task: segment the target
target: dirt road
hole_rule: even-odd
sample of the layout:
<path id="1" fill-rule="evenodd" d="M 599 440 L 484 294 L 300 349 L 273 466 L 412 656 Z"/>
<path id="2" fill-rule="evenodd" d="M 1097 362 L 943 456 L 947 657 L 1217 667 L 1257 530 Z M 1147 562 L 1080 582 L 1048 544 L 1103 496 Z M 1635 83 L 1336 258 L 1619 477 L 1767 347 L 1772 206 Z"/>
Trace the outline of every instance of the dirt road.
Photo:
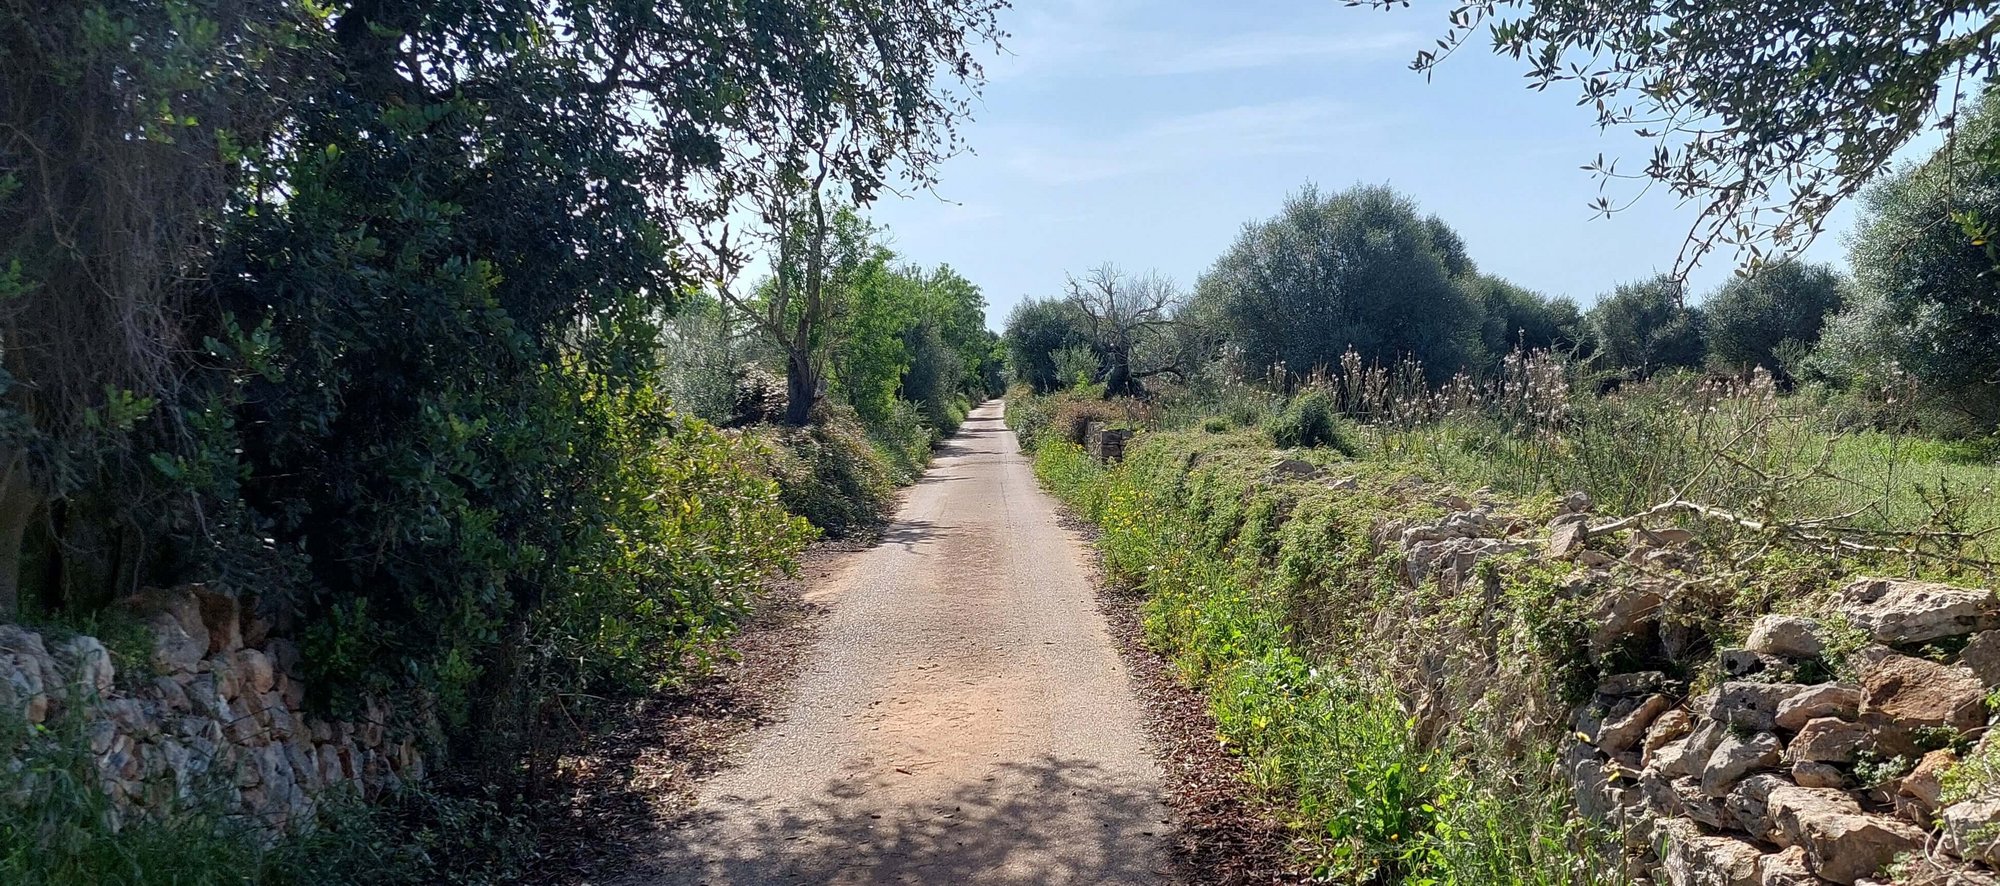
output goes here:
<path id="1" fill-rule="evenodd" d="M 1160 883 L 1172 880 L 1159 772 L 1146 747 L 1128 676 L 1096 610 L 1081 543 L 1057 524 L 1052 501 L 1039 489 L 995 401 L 978 409 L 913 490 L 880 545 L 857 556 L 825 586 L 810 593 L 832 610 L 783 720 L 759 733 L 738 766 L 703 785 L 696 811 L 627 882 L 636 884 L 920 883 Z"/>

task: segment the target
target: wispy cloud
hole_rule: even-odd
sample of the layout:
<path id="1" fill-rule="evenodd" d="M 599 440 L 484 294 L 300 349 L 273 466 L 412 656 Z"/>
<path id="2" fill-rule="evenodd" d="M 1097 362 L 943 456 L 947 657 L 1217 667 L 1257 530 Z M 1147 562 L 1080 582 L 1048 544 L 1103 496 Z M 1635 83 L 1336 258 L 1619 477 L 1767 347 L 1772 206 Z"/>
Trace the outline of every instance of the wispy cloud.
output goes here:
<path id="1" fill-rule="evenodd" d="M 1327 63 L 1356 58 L 1375 58 L 1413 51 L 1425 38 L 1413 31 L 1315 33 L 1309 25 L 1303 30 L 1249 30 L 1234 32 L 1193 27 L 1169 30 L 1157 28 L 1157 8 L 1119 0 L 1073 0 L 1022 12 L 1009 23 L 1015 35 L 1007 42 L 1006 56 L 990 64 L 988 73 L 997 80 L 1070 76 L 1078 74 L 1165 76 Z"/>
<path id="2" fill-rule="evenodd" d="M 1324 151 L 1329 141 L 1373 128 L 1373 124 L 1340 103 L 1319 99 L 1300 99 L 1236 106 L 1144 121 L 1126 132 L 1100 137 L 1080 138 L 1065 133 L 1049 132 L 1020 133 L 1005 160 L 1016 173 L 1040 185 L 1076 184 L 1133 175 L 1161 173 L 1235 160 Z"/>
<path id="3" fill-rule="evenodd" d="M 1392 32 L 1351 36 L 1332 36 L 1271 32 L 1234 34 L 1196 47 L 1172 51 L 1149 52 L 1136 66 L 1137 73 L 1158 75 L 1188 74 L 1273 67 L 1365 56 L 1370 57 L 1412 50 L 1423 38 L 1414 32 Z"/>

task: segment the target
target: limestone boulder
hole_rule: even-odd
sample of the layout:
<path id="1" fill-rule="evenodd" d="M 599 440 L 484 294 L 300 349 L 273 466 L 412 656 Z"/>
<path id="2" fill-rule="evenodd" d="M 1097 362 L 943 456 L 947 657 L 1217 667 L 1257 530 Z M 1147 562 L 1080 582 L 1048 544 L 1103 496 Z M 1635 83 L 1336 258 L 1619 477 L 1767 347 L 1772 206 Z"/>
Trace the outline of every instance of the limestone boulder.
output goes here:
<path id="1" fill-rule="evenodd" d="M 1708 718 L 1741 730 L 1768 731 L 1775 728 L 1777 711 L 1783 703 L 1809 688 L 1801 684 L 1733 681 L 1724 683 L 1697 699 L 1694 705 L 1695 710 Z"/>
<path id="2" fill-rule="evenodd" d="M 115 680 L 115 669 L 108 650 L 95 638 L 78 634 L 59 643 L 54 651 L 54 658 L 68 668 L 70 676 L 66 682 L 69 687 L 101 695 L 111 693 Z"/>
<path id="3" fill-rule="evenodd" d="M 193 672 L 197 664 L 209 653 L 210 639 L 199 603 L 191 589 L 148 589 L 118 602 L 119 607 L 143 622 L 151 632 L 153 643 L 151 658 L 154 669 L 162 673 L 173 674 Z"/>
<path id="4" fill-rule="evenodd" d="M 1665 879 L 1672 886 L 1759 886 L 1758 866 L 1763 854 L 1755 845 L 1733 837 L 1708 834 L 1692 822 L 1676 819 L 1661 822 L 1656 831 Z"/>
<path id="5" fill-rule="evenodd" d="M 1765 855 L 1759 861 L 1757 883 L 1761 886 L 1821 886 L 1826 882 L 1813 874 L 1809 868 L 1803 847 L 1791 846 L 1779 852 Z"/>
<path id="6" fill-rule="evenodd" d="M 1928 826 L 1932 823 L 1941 801 L 1943 791 L 1942 774 L 1960 761 L 1958 755 L 1950 749 L 1938 749 L 1926 753 L 1911 772 L 1899 779 L 1896 786 L 1895 805 L 1901 815 L 1920 826 Z"/>
<path id="7" fill-rule="evenodd" d="M 1946 807 L 1940 817 L 1943 828 L 1943 845 L 1946 851 L 1964 860 L 1981 862 L 2000 868 L 2000 797 L 1968 800 Z"/>
<path id="8" fill-rule="evenodd" d="M 234 595 L 210 589 L 204 586 L 197 586 L 191 589 L 199 610 L 201 619 L 208 636 L 207 655 L 231 653 L 243 647 L 242 624 L 242 614 L 238 598 Z"/>
<path id="9" fill-rule="evenodd" d="M 1834 601 L 1835 608 L 1851 623 L 1881 643 L 1895 645 L 1963 635 L 1988 626 L 1997 603 L 1992 591 L 1966 588 L 1936 582 L 1879 578 L 1860 578 L 1843 588 Z"/>
<path id="10" fill-rule="evenodd" d="M 1890 655 L 1882 658 L 1864 672 L 1861 714 L 1865 717 L 1879 717 L 1903 729 L 1946 727 L 1966 732 L 1986 724 L 1985 684 L 1967 668 L 1944 665 L 1912 656 Z"/>
<path id="11" fill-rule="evenodd" d="M 1776 842 L 1775 826 L 1768 809 L 1768 798 L 1771 791 L 1779 787 L 1792 785 L 1783 776 L 1769 773 L 1761 773 L 1748 776 L 1738 783 L 1722 801 L 1725 817 L 1734 829 L 1756 840 L 1767 842 Z"/>
<path id="12" fill-rule="evenodd" d="M 1960 654 L 1957 663 L 1977 675 L 1989 689 L 2000 685 L 2000 630 L 1987 630 L 1974 635 Z"/>
<path id="13" fill-rule="evenodd" d="M 1747 649 L 1729 649 L 1718 652 L 1718 663 L 1724 675 L 1734 679 L 1743 679 L 1768 671 L 1775 672 L 1787 667 L 1790 662 L 1778 656 L 1760 653 Z"/>
<path id="14" fill-rule="evenodd" d="M 1771 790 L 1767 802 L 1774 824 L 1787 844 L 1802 847 L 1809 869 L 1817 876 L 1838 884 L 1850 884 L 1874 875 L 1899 854 L 1923 847 L 1924 832 L 1906 823 L 1865 813 L 1847 793 L 1831 789 L 1784 786 Z"/>
<path id="15" fill-rule="evenodd" d="M 1719 798 L 1727 796 L 1735 783 L 1753 771 L 1776 766 L 1780 760 L 1784 745 L 1773 733 L 1765 732 L 1746 738 L 1732 733 L 1724 736 L 1710 756 L 1700 776 L 1703 792 L 1709 796 Z"/>
<path id="16" fill-rule="evenodd" d="M 1645 735 L 1652 722 L 1671 707 L 1671 701 L 1664 695 L 1655 694 L 1647 697 L 1630 710 L 1606 722 L 1599 730 L 1596 745 L 1604 753 L 1616 756 L 1632 749 Z"/>
<path id="17" fill-rule="evenodd" d="M 234 654 L 232 660 L 240 680 L 243 681 L 241 692 L 262 694 L 271 692 L 275 688 L 276 674 L 274 665 L 270 658 L 258 649 L 241 649 Z"/>
<path id="18" fill-rule="evenodd" d="M 1656 753 L 1668 744 L 1684 737 L 1693 730 L 1693 718 L 1684 710 L 1674 709 L 1661 714 L 1648 729 L 1642 747 L 1642 765 L 1653 766 Z"/>
<path id="19" fill-rule="evenodd" d="M 1798 659 L 1818 657 L 1825 648 L 1819 633 L 1820 625 L 1816 620 L 1798 616 L 1771 614 L 1761 617 L 1754 623 L 1745 643 L 1747 649 L 1756 653 Z"/>
<path id="20" fill-rule="evenodd" d="M 1273 478 L 1284 479 L 1304 479 L 1314 477 L 1319 473 L 1319 469 L 1309 462 L 1296 458 L 1282 458 L 1267 466 L 1267 474 Z"/>
<path id="21" fill-rule="evenodd" d="M 1589 640 L 1589 651 L 1593 659 L 1601 658 L 1622 642 L 1640 634 L 1657 621 L 1666 596 L 1662 587 L 1654 582 L 1616 586 L 1603 593 L 1596 601 L 1586 623 L 1596 625 Z"/>
<path id="22" fill-rule="evenodd" d="M 1776 727 L 1795 732 L 1811 720 L 1826 717 L 1853 719 L 1859 716 L 1863 693 L 1861 688 L 1836 684 L 1820 684 L 1809 687 L 1781 702 L 1774 717 Z"/>
<path id="23" fill-rule="evenodd" d="M 1582 550 L 1588 537 L 1588 520 L 1581 515 L 1569 515 L 1573 518 L 1560 522 L 1551 530 L 1546 549 L 1546 556 L 1552 559 L 1562 559 L 1570 557 Z"/>
<path id="24" fill-rule="evenodd" d="M 1846 782 L 1845 776 L 1839 768 L 1828 763 L 1809 760 L 1799 760 L 1792 765 L 1791 774 L 1794 782 L 1803 787 L 1828 788 L 1839 788 L 1844 786 Z"/>
<path id="25" fill-rule="evenodd" d="M 1702 790 L 1699 778 L 1689 777 L 1670 778 L 1656 771 L 1648 771 L 1642 774 L 1638 782 L 1639 792 L 1648 806 L 1664 815 L 1686 819 L 1716 829 L 1725 829 L 1735 826 L 1721 799 L 1709 796 Z"/>
<path id="26" fill-rule="evenodd" d="M 1862 748 L 1872 747 L 1872 731 L 1860 724 L 1834 717 L 1820 717 L 1807 722 L 1797 733 L 1787 747 L 1787 757 L 1795 763 L 1803 761 L 1823 763 L 1851 763 Z"/>
<path id="27" fill-rule="evenodd" d="M 1702 772 L 1714 751 L 1728 733 L 1728 729 L 1712 720 L 1699 720 L 1687 737 L 1666 743 L 1653 756 L 1652 766 L 1668 777 L 1697 776 Z"/>

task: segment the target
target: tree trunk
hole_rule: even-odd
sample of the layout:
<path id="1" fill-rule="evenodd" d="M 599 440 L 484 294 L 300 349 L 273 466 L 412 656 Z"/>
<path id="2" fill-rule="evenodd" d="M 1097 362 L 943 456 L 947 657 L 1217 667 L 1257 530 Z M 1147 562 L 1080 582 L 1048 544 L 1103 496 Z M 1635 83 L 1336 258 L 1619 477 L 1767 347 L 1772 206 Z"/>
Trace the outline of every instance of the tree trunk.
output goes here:
<path id="1" fill-rule="evenodd" d="M 25 532 L 40 502 L 20 455 L 6 460 L 6 467 L 0 475 L 0 622 L 11 622 L 19 618 Z"/>
<path id="2" fill-rule="evenodd" d="M 794 349 L 788 357 L 787 372 L 787 403 L 785 421 L 789 426 L 802 427 L 808 424 L 818 391 L 818 377 L 811 364 L 810 354 Z"/>
<path id="3" fill-rule="evenodd" d="M 1121 352 L 1114 352 L 1108 355 L 1108 365 L 1105 377 L 1105 388 L 1104 397 L 1107 399 L 1134 394 L 1134 381 L 1131 374 L 1128 356 Z"/>

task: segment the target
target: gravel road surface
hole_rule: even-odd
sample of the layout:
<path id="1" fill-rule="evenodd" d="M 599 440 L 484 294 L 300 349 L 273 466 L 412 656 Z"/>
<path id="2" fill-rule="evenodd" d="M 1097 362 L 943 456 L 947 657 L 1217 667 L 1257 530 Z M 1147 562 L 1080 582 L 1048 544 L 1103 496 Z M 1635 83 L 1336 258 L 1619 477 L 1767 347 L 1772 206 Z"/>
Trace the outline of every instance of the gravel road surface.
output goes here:
<path id="1" fill-rule="evenodd" d="M 1058 524 L 1052 501 L 1038 487 L 995 401 L 978 408 L 912 491 L 879 546 L 852 557 L 845 569 L 807 595 L 831 609 L 783 719 L 756 734 L 738 766 L 704 783 L 695 809 L 626 881 L 633 884 L 948 883 L 992 884 L 1159 883 L 1172 880 L 1160 774 L 1143 738 L 1140 705 L 1096 607 L 1082 542 Z"/>

